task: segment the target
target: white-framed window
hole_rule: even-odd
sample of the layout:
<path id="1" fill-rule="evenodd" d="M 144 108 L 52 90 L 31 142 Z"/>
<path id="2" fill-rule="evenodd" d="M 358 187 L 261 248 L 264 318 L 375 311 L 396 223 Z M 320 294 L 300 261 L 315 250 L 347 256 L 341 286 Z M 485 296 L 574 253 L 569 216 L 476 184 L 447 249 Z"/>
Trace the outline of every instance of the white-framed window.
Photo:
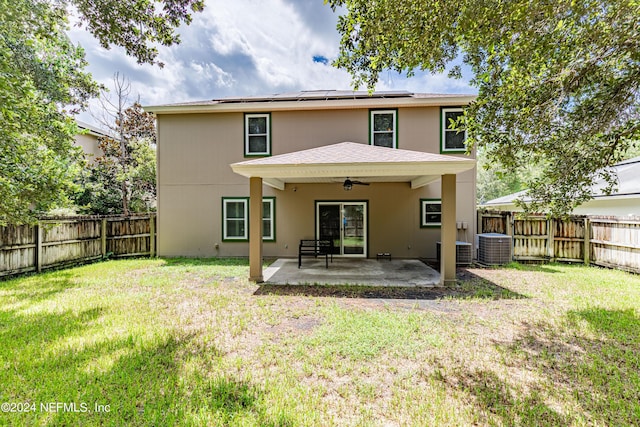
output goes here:
<path id="1" fill-rule="evenodd" d="M 393 148 L 397 148 L 397 110 L 370 110 L 370 144 L 372 145 Z"/>
<path id="2" fill-rule="evenodd" d="M 249 219 L 249 198 L 245 197 L 225 197 L 222 199 L 223 221 L 223 241 L 248 241 Z M 275 197 L 268 197 L 263 199 L 263 209 L 262 213 L 263 227 L 263 241 L 275 241 Z"/>
<path id="3" fill-rule="evenodd" d="M 263 198 L 263 241 L 275 241 L 275 198 L 271 197 Z"/>
<path id="4" fill-rule="evenodd" d="M 441 218 L 442 214 L 441 207 L 441 199 L 420 199 L 420 207 L 421 221 L 420 226 L 424 228 L 427 227 L 441 227 Z"/>
<path id="5" fill-rule="evenodd" d="M 244 241 L 248 240 L 248 198 L 223 198 L 222 200 L 223 208 L 223 240 Z"/>
<path id="6" fill-rule="evenodd" d="M 271 120 L 270 113 L 251 114 L 247 113 L 244 117 L 245 141 L 245 145 L 244 152 L 245 156 L 269 156 L 271 153 Z"/>
<path id="7" fill-rule="evenodd" d="M 451 128 L 452 126 L 452 121 L 455 122 L 459 117 L 463 115 L 463 109 L 458 107 L 443 108 L 441 110 L 441 152 L 456 152 L 460 153 L 466 151 L 466 130 L 460 131 Z"/>

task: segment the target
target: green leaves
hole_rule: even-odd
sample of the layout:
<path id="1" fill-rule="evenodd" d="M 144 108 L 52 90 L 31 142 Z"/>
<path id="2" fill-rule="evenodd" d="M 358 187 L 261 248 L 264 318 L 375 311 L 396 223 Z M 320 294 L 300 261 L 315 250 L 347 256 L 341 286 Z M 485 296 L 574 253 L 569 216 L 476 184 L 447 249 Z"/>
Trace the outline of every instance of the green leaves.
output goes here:
<path id="1" fill-rule="evenodd" d="M 123 118 L 121 125 L 114 127 L 120 134 L 117 138 L 105 137 L 100 139 L 99 147 L 105 155 L 96 158 L 94 164 L 88 165 L 79 182 L 82 190 L 75 195 L 75 201 L 87 214 L 129 214 L 133 212 L 146 212 L 155 209 L 156 191 L 156 160 L 155 143 L 156 139 L 155 118 L 152 114 L 144 112 L 140 104 L 136 102 L 120 114 Z"/>
<path id="2" fill-rule="evenodd" d="M 104 46 L 120 45 L 141 63 L 158 64 L 156 44 L 169 45 L 180 41 L 174 30 L 182 23 L 190 23 L 191 13 L 202 10 L 204 4 L 201 0 L 0 0 L 0 224 L 33 222 L 38 214 L 69 203 L 67 195 L 74 193 L 74 183 L 82 164 L 78 149 L 73 144 L 77 128 L 71 116 L 86 106 L 88 100 L 98 94 L 98 86 L 84 69 L 87 64 L 82 49 L 72 44 L 66 35 L 68 8 L 75 5 L 82 21 Z"/>
<path id="3" fill-rule="evenodd" d="M 174 30 L 183 23 L 189 24 L 192 20 L 191 13 L 202 11 L 204 7 L 204 0 L 165 0 L 159 1 L 149 0 L 66 0 L 77 7 L 81 21 L 100 42 L 103 47 L 108 48 L 112 45 L 122 46 L 127 54 L 136 58 L 138 63 L 163 64 L 157 60 L 158 52 L 155 44 L 169 46 L 180 42 L 179 36 Z"/>
<path id="4" fill-rule="evenodd" d="M 0 220 L 0 224 L 32 222 L 38 213 L 68 203 L 66 196 L 73 186 L 73 179 L 78 170 L 79 151 L 72 146 L 73 137 L 77 130 L 75 123 L 66 113 L 66 106 L 73 108 L 82 105 L 97 92 L 95 83 L 82 70 L 85 64 L 80 50 L 71 44 L 63 32 L 64 24 L 60 10 L 45 1 L 15 0 L 0 0 L 0 101 Z"/>
<path id="5" fill-rule="evenodd" d="M 410 71 L 418 68 L 438 72 L 448 67 L 461 52 L 474 73 L 472 84 L 478 88 L 478 98 L 467 111 L 465 125 L 469 135 L 468 143 L 485 147 L 489 160 L 514 173 L 532 165 L 544 171 L 542 177 L 525 182 L 535 200 L 528 208 L 562 215 L 589 198 L 591 183 L 598 177 L 613 179 L 601 170 L 617 162 L 640 138 L 640 24 L 640 5 L 634 0 L 587 0 L 532 3 L 528 1 L 503 2 L 496 0 L 450 2 L 407 0 L 400 2 L 384 0 L 373 3 L 362 0 L 328 1 L 333 7 L 346 6 L 348 14 L 340 19 L 339 29 L 342 33 L 341 54 L 336 63 L 354 75 L 354 85 L 367 84 L 371 89 L 376 82 L 380 71 L 388 68 Z M 454 65 L 450 75 L 461 76 Z"/>

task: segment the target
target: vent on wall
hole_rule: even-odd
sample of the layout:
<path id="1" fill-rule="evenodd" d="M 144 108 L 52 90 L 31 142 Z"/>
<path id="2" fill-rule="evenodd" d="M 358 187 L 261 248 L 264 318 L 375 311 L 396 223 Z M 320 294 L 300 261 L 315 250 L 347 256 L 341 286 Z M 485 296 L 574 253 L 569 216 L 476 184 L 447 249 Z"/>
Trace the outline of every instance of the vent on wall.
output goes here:
<path id="1" fill-rule="evenodd" d="M 508 235 L 495 233 L 478 234 L 478 261 L 483 264 L 492 265 L 499 265 L 511 262 L 512 237 Z"/>

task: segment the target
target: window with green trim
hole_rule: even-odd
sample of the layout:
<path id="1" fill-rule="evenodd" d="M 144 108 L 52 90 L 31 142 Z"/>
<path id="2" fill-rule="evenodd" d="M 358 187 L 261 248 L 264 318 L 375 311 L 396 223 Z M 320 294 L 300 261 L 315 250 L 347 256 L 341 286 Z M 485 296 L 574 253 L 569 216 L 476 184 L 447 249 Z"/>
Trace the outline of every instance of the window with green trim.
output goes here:
<path id="1" fill-rule="evenodd" d="M 442 119 L 441 127 L 442 131 L 441 140 L 441 152 L 466 152 L 466 130 L 459 131 L 452 128 L 454 123 L 459 117 L 463 115 L 463 109 L 458 107 L 454 108 L 441 108 L 441 121 Z"/>
<path id="2" fill-rule="evenodd" d="M 248 198 L 223 198 L 223 240 L 248 240 Z"/>
<path id="3" fill-rule="evenodd" d="M 370 144 L 372 145 L 393 148 L 397 148 L 397 110 L 370 110 Z"/>
<path id="4" fill-rule="evenodd" d="M 441 209 L 441 199 L 420 199 L 421 206 L 421 227 L 441 227 L 441 218 L 442 214 Z"/>
<path id="5" fill-rule="evenodd" d="M 263 241 L 275 241 L 275 198 L 264 198 L 263 201 Z"/>
<path id="6" fill-rule="evenodd" d="M 263 113 L 261 114 L 245 114 L 245 156 L 269 156 L 271 153 L 271 137 L 270 132 L 271 122 L 269 113 Z"/>
<path id="7" fill-rule="evenodd" d="M 244 241 L 248 240 L 249 219 L 249 198 L 244 198 L 223 198 L 223 240 L 228 241 Z M 263 210 L 262 214 L 263 226 L 263 241 L 275 241 L 275 198 L 271 197 L 263 199 Z"/>

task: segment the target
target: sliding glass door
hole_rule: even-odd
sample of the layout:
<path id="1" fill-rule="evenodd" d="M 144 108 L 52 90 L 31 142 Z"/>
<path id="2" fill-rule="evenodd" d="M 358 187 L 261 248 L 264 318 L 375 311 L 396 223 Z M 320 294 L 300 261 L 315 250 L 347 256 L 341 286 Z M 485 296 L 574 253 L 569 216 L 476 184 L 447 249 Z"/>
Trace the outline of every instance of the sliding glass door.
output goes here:
<path id="1" fill-rule="evenodd" d="M 366 257 L 367 237 L 367 223 L 366 202 L 317 202 L 316 209 L 316 234 L 318 239 L 323 239 L 333 240 L 335 249 L 334 254 L 355 257 Z"/>

